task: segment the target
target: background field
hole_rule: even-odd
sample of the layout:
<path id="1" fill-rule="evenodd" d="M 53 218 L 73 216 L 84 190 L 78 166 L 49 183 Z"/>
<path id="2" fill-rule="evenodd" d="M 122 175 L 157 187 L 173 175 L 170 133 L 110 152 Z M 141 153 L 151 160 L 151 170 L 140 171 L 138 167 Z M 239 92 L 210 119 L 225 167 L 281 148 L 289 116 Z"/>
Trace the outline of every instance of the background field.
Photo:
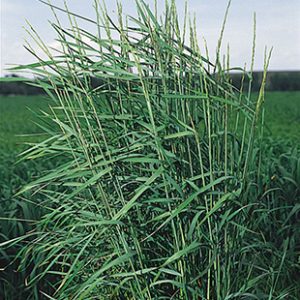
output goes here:
<path id="1" fill-rule="evenodd" d="M 25 142 L 32 142 L 41 139 L 43 135 L 41 130 L 35 122 L 39 122 L 38 116 L 41 115 L 40 111 L 46 111 L 50 108 L 45 96 L 38 95 L 36 96 L 1 96 L 0 109 L 1 114 L 0 121 L 0 139 L 1 145 L 0 149 L 9 152 L 22 149 Z M 265 133 L 265 137 L 290 139 L 292 143 L 300 143 L 300 91 L 280 92 L 275 92 L 267 92 L 266 97 L 265 106 L 266 110 L 265 115 L 266 124 Z M 35 134 L 35 137 L 25 136 L 29 134 Z"/>
<path id="2" fill-rule="evenodd" d="M 300 141 L 300 91 L 296 92 L 267 92 L 266 97 L 266 104 L 265 102 L 266 112 L 265 116 L 266 118 L 266 132 L 267 134 L 277 138 L 290 138 L 296 143 Z"/>
<path id="3" fill-rule="evenodd" d="M 37 179 L 44 170 L 55 169 L 58 163 L 43 160 L 16 162 L 21 151 L 27 147 L 25 143 L 35 142 L 43 139 L 45 135 L 36 123 L 40 122 L 41 111 L 49 111 L 49 103 L 44 96 L 2 96 L 0 102 L 0 205 L 2 212 L 0 219 L 0 228 L 10 240 L 33 230 L 32 223 L 21 220 L 39 220 L 43 213 L 42 209 L 37 210 L 35 204 L 25 203 L 15 196 L 16 192 L 27 183 Z M 280 207 L 280 200 L 287 207 L 293 207 L 298 200 L 297 176 L 298 172 L 293 166 L 297 166 L 296 160 L 297 153 L 293 159 L 293 153 L 282 157 L 281 153 L 290 152 L 300 144 L 300 92 L 267 92 L 265 105 L 266 109 L 265 118 L 266 122 L 265 133 L 266 141 L 264 146 L 272 152 L 272 148 L 280 149 L 275 159 L 267 160 L 266 168 L 270 170 L 270 177 L 279 179 L 270 182 L 269 188 L 274 190 L 274 198 L 278 203 L 274 207 Z M 9 295 L 7 299 L 25 299 L 23 286 L 24 280 L 28 275 L 25 271 L 15 272 L 17 266 L 9 265 L 0 275 L 0 294 Z M 287 220 L 292 214 L 287 216 L 288 211 L 280 209 L 281 217 L 275 213 L 269 215 L 265 225 L 266 231 L 272 232 L 270 245 L 274 244 L 280 253 L 281 249 L 278 244 L 281 237 L 278 228 L 282 228 L 282 222 L 277 220 Z M 20 243 L 13 248 L 0 257 L 0 265 L 5 266 L 16 257 L 21 249 Z M 289 221 L 297 231 L 296 213 L 295 218 Z M 291 266 L 287 265 L 288 272 L 296 269 L 295 265 Z M 39 203 L 40 199 L 30 195 L 31 199 Z M 288 257 L 294 257 L 293 246 Z M 285 236 L 285 231 L 281 234 Z M 5 283 L 2 287 L 1 282 Z"/>
<path id="4" fill-rule="evenodd" d="M 38 114 L 41 115 L 39 111 L 48 109 L 48 104 L 45 97 L 40 95 L 36 96 L 1 96 L 0 105 L 0 150 L 5 151 L 11 151 L 23 148 L 25 142 L 29 142 L 40 138 L 41 129 L 37 126 L 36 122 L 38 121 Z M 36 138 L 25 136 L 29 134 L 36 134 Z"/>

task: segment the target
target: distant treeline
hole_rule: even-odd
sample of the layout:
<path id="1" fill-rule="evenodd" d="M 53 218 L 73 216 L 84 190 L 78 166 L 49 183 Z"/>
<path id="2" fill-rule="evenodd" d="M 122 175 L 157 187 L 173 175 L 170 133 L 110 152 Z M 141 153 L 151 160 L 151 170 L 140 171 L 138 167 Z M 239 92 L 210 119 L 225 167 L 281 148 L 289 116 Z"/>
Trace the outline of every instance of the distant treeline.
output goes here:
<path id="1" fill-rule="evenodd" d="M 2 82 L 0 77 L 0 95 L 36 95 L 45 94 L 44 90 L 41 88 L 33 85 L 36 83 L 34 79 L 28 79 L 28 81 L 26 82 L 21 81 L 21 77 L 17 76 L 19 75 L 11 74 L 13 75 L 8 75 L 3 78 Z M 103 84 L 103 80 L 92 77 L 90 79 L 91 88 L 95 88 Z M 48 81 L 44 79 L 43 81 Z"/>
<path id="2" fill-rule="evenodd" d="M 270 71 L 268 73 L 266 85 L 266 90 L 273 91 L 291 91 L 300 90 L 300 71 Z M 0 82 L 0 95 L 35 95 L 44 93 L 42 89 L 20 81 L 18 81 L 18 76 L 13 74 L 6 76 L 16 80 L 17 81 L 4 81 Z M 254 72 L 253 75 L 252 88 L 255 92 L 259 90 L 262 78 L 262 72 Z M 231 77 L 233 85 L 240 89 L 243 75 L 240 73 L 232 73 Z M 92 87 L 96 87 L 102 83 L 102 81 L 95 78 L 91 78 L 91 83 Z M 244 90 L 247 90 L 249 82 L 249 80 L 246 76 L 244 82 Z"/>
<path id="3" fill-rule="evenodd" d="M 11 81 L 2 81 L 2 83 L 0 78 L 0 95 L 35 95 L 42 94 L 44 93 L 42 89 L 38 87 L 33 86 L 21 81 L 18 81 L 19 77 L 19 76 L 12 74 L 14 75 L 9 75 L 4 77 L 6 78 L 10 78 L 13 80 Z M 17 81 L 12 81 L 15 79 Z"/>
<path id="4" fill-rule="evenodd" d="M 273 91 L 295 91 L 300 90 L 300 71 L 269 71 L 267 75 L 266 90 Z M 254 72 L 253 75 L 252 88 L 254 91 L 258 91 L 260 87 L 262 79 L 263 72 Z M 233 85 L 239 88 L 241 85 L 242 73 L 232 73 L 231 76 Z M 245 91 L 248 87 L 249 81 L 245 77 L 244 86 Z"/>

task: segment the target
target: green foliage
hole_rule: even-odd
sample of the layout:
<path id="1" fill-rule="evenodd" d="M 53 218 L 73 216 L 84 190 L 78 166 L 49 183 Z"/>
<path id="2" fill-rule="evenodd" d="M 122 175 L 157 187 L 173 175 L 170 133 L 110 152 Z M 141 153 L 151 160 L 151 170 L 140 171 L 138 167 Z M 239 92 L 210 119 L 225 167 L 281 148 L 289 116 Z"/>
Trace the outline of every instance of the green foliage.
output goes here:
<path id="1" fill-rule="evenodd" d="M 18 239 L 23 236 L 27 236 L 35 227 L 36 223 L 46 211 L 42 203 L 42 198 L 40 194 L 38 197 L 33 196 L 28 193 L 18 197 L 15 195 L 20 188 L 42 174 L 43 169 L 49 169 L 55 165 L 49 162 L 33 161 L 26 161 L 16 164 L 16 159 L 17 152 L 8 152 L 0 151 L 0 205 L 1 209 L 0 218 L 0 243 L 4 243 L 10 240 Z M 39 299 L 38 285 L 27 290 L 25 283 L 27 277 L 32 271 L 32 263 L 25 269 L 20 268 L 20 263 L 22 260 L 18 253 L 22 250 L 23 244 L 13 242 L 8 249 L 1 244 L 0 251 L 0 263 L 1 267 L 0 276 L 0 291 L 1 299 Z"/>
<path id="2" fill-rule="evenodd" d="M 37 142 L 45 137 L 45 132 L 35 123 L 42 123 L 42 119 L 39 112 L 41 110 L 46 112 L 49 110 L 48 103 L 43 96 L 13 96 L 15 97 L 7 96 L 0 97 L 0 152 L 15 152 L 24 148 L 24 143 Z"/>
<path id="3" fill-rule="evenodd" d="M 262 147 L 264 88 L 269 57 L 266 53 L 263 79 L 260 91 L 255 99 L 251 98 L 250 92 L 238 91 L 230 83 L 227 63 L 222 67 L 220 57 L 221 37 L 218 44 L 216 60 L 214 64 L 201 54 L 196 38 L 196 29 L 185 20 L 183 33 L 180 31 L 174 2 L 167 3 L 164 17 L 160 20 L 142 1 L 137 1 L 137 17 L 123 19 L 120 5 L 117 25 L 95 1 L 96 21 L 90 20 L 100 32 L 96 36 L 78 26 L 78 18 L 66 9 L 70 22 L 70 29 L 62 28 L 58 20 L 52 25 L 57 34 L 63 50 L 56 55 L 50 53 L 33 30 L 33 37 L 49 58 L 24 68 L 44 77 L 38 81 L 52 100 L 52 108 L 45 116 L 43 127 L 47 137 L 23 153 L 23 161 L 56 161 L 55 165 L 46 167 L 14 196 L 42 207 L 29 230 L 23 235 L 18 232 L 13 240 L 4 235 L 1 245 L 2 254 L 17 246 L 16 263 L 19 271 L 25 271 L 27 299 L 48 299 L 282 299 L 286 297 L 297 299 L 299 285 L 294 275 L 299 273 L 298 225 L 294 228 L 299 212 L 299 188 L 294 188 L 299 178 L 298 149 L 276 160 L 278 148 Z M 91 81 L 92 76 L 104 83 L 99 87 L 94 87 Z M 252 84 L 251 70 L 244 77 Z M 267 150 L 269 155 L 265 164 Z"/>
<path id="4" fill-rule="evenodd" d="M 266 134 L 272 137 L 279 138 L 290 139 L 294 145 L 300 142 L 300 133 L 299 135 L 300 127 L 300 92 L 266 92 L 266 102 L 265 106 L 267 112 L 265 117 L 266 127 Z"/>

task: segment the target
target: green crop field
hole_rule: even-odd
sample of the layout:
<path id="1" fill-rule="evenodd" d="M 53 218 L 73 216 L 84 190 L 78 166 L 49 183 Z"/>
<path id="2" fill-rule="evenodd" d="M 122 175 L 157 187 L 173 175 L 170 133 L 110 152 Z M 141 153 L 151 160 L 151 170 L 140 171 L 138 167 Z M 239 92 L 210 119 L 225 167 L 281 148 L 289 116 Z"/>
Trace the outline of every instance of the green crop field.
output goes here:
<path id="1" fill-rule="evenodd" d="M 300 92 L 266 92 L 265 108 L 266 108 L 265 114 L 266 126 L 266 134 L 276 138 L 284 138 L 291 139 L 295 144 L 300 142 Z"/>
<path id="2" fill-rule="evenodd" d="M 19 153 L 29 147 L 26 143 L 38 142 L 46 137 L 42 129 L 35 123 L 41 123 L 41 119 L 42 111 L 49 111 L 49 106 L 50 102 L 43 96 L 12 96 L 10 97 L 1 97 L 0 104 L 0 138 L 1 142 L 0 149 L 0 162 L 1 166 L 0 177 L 0 189 L 1 207 L 2 211 L 7 211 L 2 216 L 2 230 L 6 232 L 10 238 L 14 238 L 32 229 L 31 224 L 26 224 L 20 219 L 7 221 L 7 219 L 21 216 L 26 219 L 36 220 L 40 217 L 41 211 L 37 210 L 35 205 L 29 203 L 25 204 L 21 204 L 19 198 L 15 196 L 21 187 L 35 179 L 36 174 L 42 173 L 44 169 L 50 169 L 55 167 L 55 163 L 51 162 L 39 161 L 35 163 L 25 161 L 17 163 Z M 267 147 L 271 147 L 280 148 L 280 151 L 289 153 L 293 148 L 299 146 L 300 138 L 299 132 L 300 116 L 300 92 L 267 92 L 265 104 L 265 120 L 266 124 L 264 133 L 267 143 Z M 28 274 L 22 271 L 18 277 L 10 274 L 15 274 L 13 269 L 8 268 L 7 275 L 2 278 L 7 284 L 5 288 L 9 294 L 14 287 L 10 287 L 11 282 L 15 282 L 21 287 L 24 279 Z M 285 180 L 281 179 L 281 183 L 277 184 L 276 188 L 283 186 L 285 191 L 281 197 L 296 197 L 293 190 Z M 293 163 L 288 162 L 288 166 L 284 166 L 282 175 L 297 182 L 290 170 L 294 170 Z M 21 250 L 20 245 L 7 255 L 15 256 Z M 31 196 L 33 202 L 38 200 Z M 290 161 L 290 153 L 286 156 Z M 274 166 L 278 164 L 273 162 Z M 20 292 L 22 295 L 22 288 Z"/>
<path id="3" fill-rule="evenodd" d="M 0 110 L 1 114 L 0 121 L 0 134 L 1 148 L 5 148 L 10 150 L 18 150 L 24 147 L 24 142 L 33 142 L 43 138 L 43 131 L 35 124 L 40 122 L 41 111 L 48 111 L 50 103 L 45 96 L 14 96 L 6 97 L 2 96 L 0 100 Z M 300 141 L 300 92 L 267 92 L 265 103 L 265 119 L 266 121 L 265 136 L 270 136 L 274 138 L 280 138 L 287 139 L 296 144 Z M 33 138 L 32 134 L 36 135 Z"/>
<path id="4" fill-rule="evenodd" d="M 1 145 L 0 150 L 0 162 L 1 166 L 0 181 L 1 208 L 3 212 L 0 216 L 0 228 L 11 238 L 16 238 L 33 229 L 31 223 L 24 222 L 24 220 L 38 220 L 41 216 L 43 210 L 38 208 L 30 202 L 21 204 L 19 197 L 14 196 L 22 186 L 36 179 L 37 174 L 42 174 L 43 170 L 56 168 L 57 164 L 50 161 L 24 162 L 16 163 L 18 154 L 29 146 L 24 143 L 38 142 L 46 137 L 42 130 L 35 124 L 41 122 L 41 111 L 49 111 L 49 103 L 44 96 L 14 96 L 10 97 L 1 97 L 0 104 L 1 111 L 0 128 Z M 266 123 L 265 136 L 274 140 L 270 145 L 270 139 L 266 147 L 279 147 L 281 152 L 291 152 L 290 148 L 296 147 L 300 140 L 299 132 L 300 116 L 300 92 L 267 92 L 265 107 L 266 107 L 265 116 Z M 292 166 L 296 164 L 296 158 L 290 154 L 286 154 L 287 164 L 282 165 L 279 159 L 274 159 L 270 167 L 273 173 L 280 166 L 283 177 L 273 186 L 279 190 L 276 197 L 281 197 L 285 201 L 293 204 L 296 199 L 298 191 L 291 182 L 296 182 L 298 178 L 292 175 L 297 173 L 297 169 Z M 24 290 L 21 288 L 24 282 L 24 278 L 28 276 L 27 271 L 20 271 L 16 278 L 14 268 L 8 267 L 2 279 L 5 283 L 3 293 L 11 294 L 14 289 L 10 284 L 17 284 L 20 288 L 16 290 L 16 295 L 22 297 Z M 17 245 L 12 251 L 6 253 L 7 260 L 2 260 L 3 265 L 8 262 L 9 256 L 14 257 L 22 250 L 21 246 Z M 40 199 L 30 195 L 31 200 L 39 204 Z M 290 217 L 283 211 L 282 218 Z M 30 291 L 28 295 L 34 295 Z"/>
<path id="5" fill-rule="evenodd" d="M 42 131 L 36 123 L 40 123 L 39 116 L 42 115 L 40 111 L 48 111 L 48 104 L 44 96 L 1 96 L 0 101 L 0 148 L 5 151 L 5 150 L 10 151 L 19 150 L 20 148 L 24 148 L 24 143 L 37 141 Z"/>

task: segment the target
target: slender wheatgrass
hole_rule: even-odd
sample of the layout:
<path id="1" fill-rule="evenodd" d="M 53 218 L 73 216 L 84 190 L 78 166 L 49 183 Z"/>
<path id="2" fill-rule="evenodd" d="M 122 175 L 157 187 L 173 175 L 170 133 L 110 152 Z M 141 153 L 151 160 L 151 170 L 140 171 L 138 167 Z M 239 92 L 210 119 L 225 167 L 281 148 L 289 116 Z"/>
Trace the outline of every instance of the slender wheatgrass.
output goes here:
<path id="1" fill-rule="evenodd" d="M 137 15 L 123 18 L 121 2 L 117 4 L 118 12 L 116 17 L 109 15 L 105 4 L 94 0 L 95 21 L 71 12 L 67 6 L 60 8 L 48 3 L 56 17 L 52 26 L 62 47 L 55 53 L 51 52 L 35 31 L 31 32 L 34 40 L 47 56 L 47 61 L 40 58 L 32 45 L 28 48 L 39 61 L 26 67 L 40 76 L 39 83 L 53 99 L 53 108 L 47 116 L 53 137 L 24 152 L 25 158 L 62 156 L 64 164 L 58 168 L 50 170 L 20 191 L 45 196 L 51 208 L 35 225 L 36 237 L 30 235 L 22 252 L 22 265 L 27 270 L 31 268 L 32 257 L 37 256 L 34 262 L 34 271 L 29 277 L 30 286 L 50 286 L 44 293 L 56 299 L 219 299 L 243 298 L 246 294 L 256 297 L 255 283 L 260 266 L 250 252 L 256 250 L 263 240 L 255 223 L 248 220 L 255 215 L 255 199 L 248 204 L 248 196 L 252 191 L 252 173 L 257 175 L 253 148 L 257 149 L 255 130 L 261 115 L 269 56 L 266 60 L 262 85 L 255 108 L 250 100 L 255 42 L 255 21 L 249 89 L 245 97 L 242 90 L 248 75 L 244 69 L 241 90 L 231 85 L 229 51 L 221 64 L 221 47 L 230 1 L 227 6 L 216 51 L 216 63 L 209 61 L 207 42 L 199 43 L 195 19 L 189 18 L 186 4 L 182 30 L 174 1 L 166 1 L 164 15 L 160 19 L 156 1 L 153 13 L 145 1 L 137 1 Z M 56 14 L 57 10 L 67 15 L 70 28 L 63 28 Z M 83 21 L 94 26 L 95 33 L 84 30 Z M 274 281 L 271 295 L 276 294 L 279 279 Z M 60 274 L 53 279 L 52 274 Z"/>

